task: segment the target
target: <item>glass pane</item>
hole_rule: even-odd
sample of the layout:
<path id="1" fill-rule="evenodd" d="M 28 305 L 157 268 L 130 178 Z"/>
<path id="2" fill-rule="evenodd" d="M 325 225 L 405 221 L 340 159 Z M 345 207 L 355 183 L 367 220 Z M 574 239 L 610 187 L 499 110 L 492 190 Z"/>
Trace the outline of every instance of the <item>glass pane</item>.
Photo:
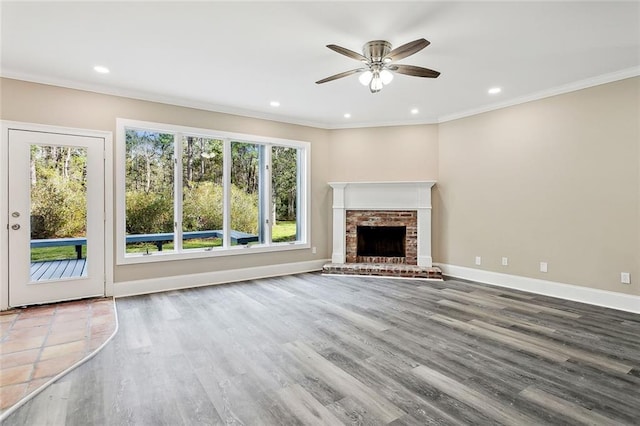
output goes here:
<path id="1" fill-rule="evenodd" d="M 298 222 L 297 218 L 298 204 L 298 150 L 295 148 L 274 146 L 272 150 L 272 242 L 286 242 L 298 240 Z"/>
<path id="2" fill-rule="evenodd" d="M 126 223 L 126 252 L 148 254 L 158 251 L 173 251 L 174 197 L 174 167 L 173 162 L 174 150 L 173 146 L 174 136 L 170 134 L 132 129 L 126 129 L 126 181 L 125 185 Z"/>
<path id="3" fill-rule="evenodd" d="M 87 221 L 86 172 L 87 148 L 56 146 L 30 145 L 30 219 L 31 257 L 31 280 L 35 281 L 86 276 L 86 227 Z"/>
<path id="4" fill-rule="evenodd" d="M 222 246 L 223 228 L 223 141 L 201 137 L 185 136 L 182 141 L 183 149 L 183 157 L 182 161 L 183 171 L 183 249 L 209 249 Z"/>
<path id="5" fill-rule="evenodd" d="M 263 241 L 262 233 L 260 227 L 261 220 L 260 203 L 260 190 L 261 186 L 260 165 L 262 161 L 262 147 L 256 144 L 237 142 L 231 142 L 231 155 L 232 159 L 231 172 L 231 245 L 246 244 L 255 244 Z"/>

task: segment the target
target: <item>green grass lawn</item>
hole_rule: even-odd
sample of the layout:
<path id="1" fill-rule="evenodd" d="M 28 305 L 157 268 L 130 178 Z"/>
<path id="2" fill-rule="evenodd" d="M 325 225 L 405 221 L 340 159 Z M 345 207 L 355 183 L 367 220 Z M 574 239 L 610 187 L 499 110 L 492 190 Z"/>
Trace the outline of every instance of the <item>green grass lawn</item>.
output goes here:
<path id="1" fill-rule="evenodd" d="M 53 247 L 35 248 L 31 249 L 31 262 L 67 259 L 76 259 L 75 246 L 63 246 L 61 247 Z M 296 240 L 296 221 L 280 221 L 272 226 L 272 242 L 287 242 Z M 188 249 L 196 249 L 210 247 L 220 247 L 222 244 L 222 239 L 218 238 L 212 239 L 195 239 L 183 241 L 183 248 Z M 156 245 L 151 243 L 141 243 L 139 244 L 129 244 L 126 249 L 127 253 L 137 253 L 154 252 L 158 251 Z M 167 243 L 163 245 L 163 251 L 171 251 L 174 247 L 174 243 Z M 83 257 L 86 257 L 86 246 L 83 246 Z"/>
<path id="2" fill-rule="evenodd" d="M 296 241 L 296 221 L 278 221 L 273 225 L 272 230 L 272 242 L 279 242 Z"/>
<path id="3" fill-rule="evenodd" d="M 76 259 L 77 255 L 76 253 L 75 246 L 62 246 L 58 247 L 51 247 L 31 248 L 31 262 L 46 261 L 60 260 L 69 259 Z M 86 257 L 86 246 L 82 246 L 83 253 L 83 258 Z"/>

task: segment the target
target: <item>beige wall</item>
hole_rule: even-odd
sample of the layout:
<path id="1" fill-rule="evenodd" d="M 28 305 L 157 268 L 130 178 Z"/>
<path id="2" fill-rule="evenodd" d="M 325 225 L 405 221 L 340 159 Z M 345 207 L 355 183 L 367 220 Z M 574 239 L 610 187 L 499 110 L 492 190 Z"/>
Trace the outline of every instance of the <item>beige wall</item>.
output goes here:
<path id="1" fill-rule="evenodd" d="M 639 123 L 640 78 L 632 78 L 441 124 L 439 128 L 439 179 L 435 213 L 435 259 L 439 262 L 631 294 L 640 294 L 640 136 Z M 631 273 L 632 285 L 620 284 L 621 271 Z M 548 273 L 539 272 L 540 261 L 548 261 Z M 509 257 L 509 267 L 500 265 L 502 255 Z M 482 256 L 482 266 L 474 266 L 474 256 Z"/>
<path id="2" fill-rule="evenodd" d="M 116 266 L 114 272 L 115 282 L 208 272 L 256 266 L 324 259 L 330 257 L 328 236 L 329 218 L 326 207 L 331 194 L 325 182 L 329 181 L 327 168 L 329 152 L 328 134 L 326 130 L 262 120 L 156 103 L 7 79 L 1 79 L 1 92 L 0 119 L 108 131 L 113 132 L 115 145 L 115 132 L 116 118 L 124 118 L 158 122 L 305 141 L 311 142 L 311 245 L 317 247 L 317 254 L 312 254 L 311 250 L 297 250 L 275 253 L 223 257 L 204 260 L 185 260 L 144 264 Z"/>
<path id="3" fill-rule="evenodd" d="M 640 294 L 640 140 L 639 119 L 640 79 L 634 78 L 436 125 L 326 130 L 230 115 L 5 79 L 0 80 L 2 98 L 0 119 L 113 131 L 115 137 L 115 117 L 161 122 L 308 141 L 312 144 L 312 244 L 319 249 L 316 256 L 309 249 L 280 253 L 121 266 L 115 267 L 115 282 L 319 259 L 330 258 L 331 196 L 327 181 L 371 181 L 438 180 L 433 192 L 434 216 L 434 261 L 632 294 Z M 632 286 L 619 283 L 621 271 L 632 273 Z M 549 262 L 549 273 L 538 272 L 539 261 Z M 509 267 L 500 266 L 501 256 L 509 257 Z M 472 263 L 477 254 L 484 262 L 479 268 Z"/>
<path id="4" fill-rule="evenodd" d="M 329 167 L 329 174 L 332 181 L 391 181 L 436 180 L 438 176 L 438 125 L 417 125 L 413 126 L 383 127 L 333 130 L 330 134 L 331 150 L 331 159 Z"/>

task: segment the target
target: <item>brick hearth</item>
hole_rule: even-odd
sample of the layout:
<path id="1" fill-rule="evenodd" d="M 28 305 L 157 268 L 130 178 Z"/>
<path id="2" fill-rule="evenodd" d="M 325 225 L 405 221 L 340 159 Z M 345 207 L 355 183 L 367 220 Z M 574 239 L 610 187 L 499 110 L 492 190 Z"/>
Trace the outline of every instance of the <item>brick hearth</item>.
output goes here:
<path id="1" fill-rule="evenodd" d="M 442 280 L 442 273 L 440 269 L 436 267 L 422 267 L 415 265 L 384 263 L 346 263 L 342 264 L 336 263 L 328 263 L 323 266 L 322 274 L 337 275 L 355 275 L 378 276 L 401 278 L 415 278 L 435 280 Z"/>

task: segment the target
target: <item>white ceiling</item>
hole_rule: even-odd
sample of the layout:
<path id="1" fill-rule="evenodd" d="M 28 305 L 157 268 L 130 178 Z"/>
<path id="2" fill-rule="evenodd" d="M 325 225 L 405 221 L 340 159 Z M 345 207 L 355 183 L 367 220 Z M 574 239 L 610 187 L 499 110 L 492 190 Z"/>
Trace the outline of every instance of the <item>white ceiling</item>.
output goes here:
<path id="1" fill-rule="evenodd" d="M 331 128 L 403 124 L 432 123 L 551 94 L 640 74 L 640 2 L 284 2 L 1 2 L 1 76 L 53 84 L 275 120 Z M 432 43 L 429 47 L 399 62 L 438 70 L 443 74 L 435 80 L 399 75 L 377 95 L 360 85 L 356 75 L 320 85 L 313 82 L 333 74 L 359 67 L 359 63 L 325 48 L 325 44 L 335 44 L 360 52 L 365 41 L 384 38 L 396 46 L 424 37 Z M 96 74 L 92 68 L 100 63 L 112 71 L 106 75 Z M 487 95 L 487 90 L 495 85 L 504 89 L 499 95 Z M 268 105 L 273 99 L 282 103 L 277 109 Z M 417 115 L 410 114 L 412 108 L 420 109 Z"/>

